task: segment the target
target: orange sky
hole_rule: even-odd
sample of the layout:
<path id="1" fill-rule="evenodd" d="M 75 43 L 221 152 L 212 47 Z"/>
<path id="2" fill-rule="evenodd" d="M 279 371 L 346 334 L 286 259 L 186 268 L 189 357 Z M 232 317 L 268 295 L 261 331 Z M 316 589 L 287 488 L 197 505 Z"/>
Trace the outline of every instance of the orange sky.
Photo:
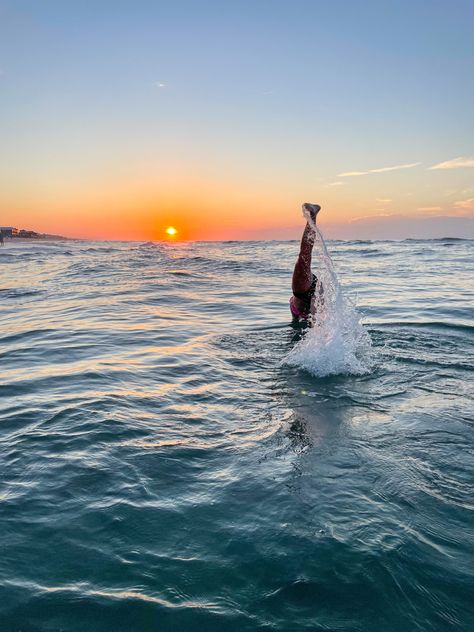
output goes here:
<path id="1" fill-rule="evenodd" d="M 240 172 L 231 179 L 218 170 L 190 165 L 185 169 L 154 164 L 142 164 L 136 167 L 105 173 L 103 169 L 97 174 L 77 174 L 62 179 L 50 174 L 20 190 L 16 183 L 3 186 L 0 195 L 0 207 L 9 210 L 7 215 L 3 213 L 2 224 L 74 237 L 94 239 L 157 240 L 166 238 L 165 229 L 173 225 L 178 231 L 177 239 L 225 239 L 298 238 L 303 224 L 300 208 L 302 201 L 316 201 L 322 204 L 321 225 L 329 229 L 332 236 L 338 236 L 338 230 L 347 231 L 358 222 L 370 218 L 383 220 L 392 215 L 426 219 L 439 215 L 472 217 L 469 202 L 456 206 L 456 188 L 450 197 L 439 198 L 434 189 L 440 185 L 440 179 L 452 184 L 454 172 L 441 170 L 441 175 L 422 167 L 371 175 L 342 178 L 336 186 L 327 178 L 311 184 L 303 179 L 277 179 L 274 174 L 263 173 L 260 178 Z"/>

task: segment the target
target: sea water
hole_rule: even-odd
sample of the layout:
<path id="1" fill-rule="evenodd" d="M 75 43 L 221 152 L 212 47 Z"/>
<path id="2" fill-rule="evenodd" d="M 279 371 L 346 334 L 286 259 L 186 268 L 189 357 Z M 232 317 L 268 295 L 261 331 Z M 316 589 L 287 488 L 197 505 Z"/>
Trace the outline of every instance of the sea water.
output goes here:
<path id="1" fill-rule="evenodd" d="M 349 331 L 365 331 L 371 338 L 375 362 L 369 366 L 356 343 L 343 355 L 344 342 L 332 342 L 330 330 L 322 359 L 326 375 L 318 376 L 317 347 L 312 343 L 302 362 L 286 365 L 302 332 L 293 327 L 288 303 L 298 242 L 154 243 L 70 242 L 7 242 L 0 252 L 0 631 L 9 632 L 282 631 L 318 630 L 375 632 L 473 630 L 473 359 L 473 242 L 449 239 L 432 241 L 378 242 L 327 242 L 343 296 L 355 302 L 362 324 L 349 325 Z M 309 329 L 303 339 L 319 335 Z"/>

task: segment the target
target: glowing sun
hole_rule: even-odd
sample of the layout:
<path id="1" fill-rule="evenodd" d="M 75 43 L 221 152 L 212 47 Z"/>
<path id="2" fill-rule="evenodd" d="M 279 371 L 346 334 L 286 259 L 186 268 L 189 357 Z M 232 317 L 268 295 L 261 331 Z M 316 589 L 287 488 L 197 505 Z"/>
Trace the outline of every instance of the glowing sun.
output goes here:
<path id="1" fill-rule="evenodd" d="M 171 226 L 165 229 L 167 230 L 165 231 L 167 235 L 172 236 L 176 235 L 178 231 L 173 227 Z"/>

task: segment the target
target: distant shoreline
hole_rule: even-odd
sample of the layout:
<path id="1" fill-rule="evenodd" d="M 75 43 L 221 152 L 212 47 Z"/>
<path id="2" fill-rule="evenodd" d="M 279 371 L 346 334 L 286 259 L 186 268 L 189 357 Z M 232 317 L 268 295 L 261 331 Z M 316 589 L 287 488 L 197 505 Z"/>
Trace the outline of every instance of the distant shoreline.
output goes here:
<path id="1" fill-rule="evenodd" d="M 18 242 L 22 243 L 50 241 L 77 241 L 77 239 L 62 236 L 46 235 L 45 236 L 33 237 L 17 237 L 15 236 L 11 238 L 4 238 L 6 243 L 11 243 Z"/>
<path id="2" fill-rule="evenodd" d="M 58 235 L 51 235 L 47 234 L 34 236 L 24 236 L 26 235 L 19 236 L 15 235 L 11 236 L 7 236 L 3 233 L 4 243 L 23 242 L 54 241 L 74 241 L 77 239 Z"/>

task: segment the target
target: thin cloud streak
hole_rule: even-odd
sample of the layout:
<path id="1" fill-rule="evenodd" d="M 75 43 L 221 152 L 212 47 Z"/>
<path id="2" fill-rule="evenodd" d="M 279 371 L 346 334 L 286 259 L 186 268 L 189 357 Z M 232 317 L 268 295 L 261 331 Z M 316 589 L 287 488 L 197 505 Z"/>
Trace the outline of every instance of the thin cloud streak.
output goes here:
<path id="1" fill-rule="evenodd" d="M 415 163 L 411 163 L 400 165 L 393 166 L 389 167 L 378 168 L 365 171 L 360 171 L 346 172 L 338 174 L 338 177 L 351 177 L 371 174 L 374 173 L 381 173 L 399 170 L 412 168 L 421 165 L 420 161 Z"/>
<path id="2" fill-rule="evenodd" d="M 459 157 L 457 158 L 439 163 L 430 167 L 429 170 L 446 169 L 452 169 L 466 167 L 474 167 L 474 157 Z"/>
<path id="3" fill-rule="evenodd" d="M 377 214 L 361 216 L 354 218 L 350 219 L 348 223 L 353 224 L 359 222 L 370 220 L 374 220 L 378 218 L 383 218 L 392 217 L 396 216 L 392 213 L 379 213 Z"/>
<path id="4" fill-rule="evenodd" d="M 455 208 L 468 209 L 474 209 L 474 198 L 469 199 L 457 201 L 456 201 L 454 205 Z"/>

